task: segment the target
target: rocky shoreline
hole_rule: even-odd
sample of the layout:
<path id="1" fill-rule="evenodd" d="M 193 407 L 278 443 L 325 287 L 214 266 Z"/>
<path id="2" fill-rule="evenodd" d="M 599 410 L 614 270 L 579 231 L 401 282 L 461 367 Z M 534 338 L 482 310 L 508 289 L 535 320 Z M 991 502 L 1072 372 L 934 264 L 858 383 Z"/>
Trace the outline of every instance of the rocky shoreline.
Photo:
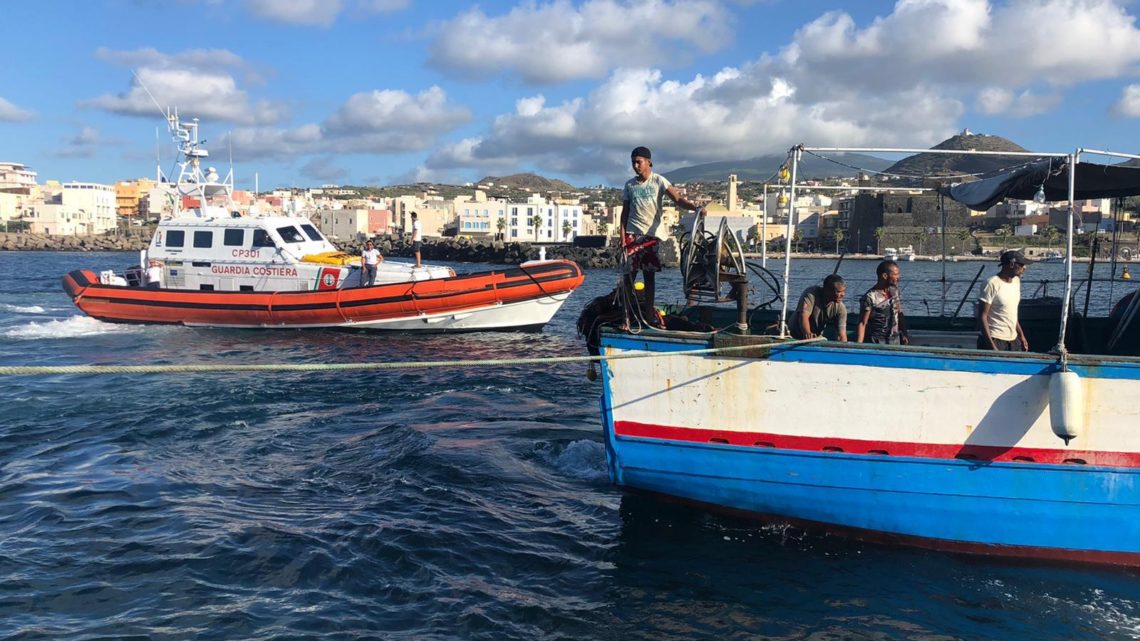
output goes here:
<path id="1" fill-rule="evenodd" d="M 540 258 L 541 250 L 540 246 L 528 243 L 488 241 L 465 239 L 438 238 L 425 240 L 421 250 L 422 261 L 480 262 L 498 264 L 515 264 Z M 52 236 L 22 233 L 0 233 L 0 251 L 58 251 L 137 252 L 147 247 L 151 237 L 149 233 L 131 233 L 119 236 Z M 611 268 L 617 266 L 620 255 L 618 247 L 590 248 L 574 247 L 568 244 L 545 245 L 545 255 L 547 259 L 561 258 L 575 261 L 584 268 Z M 382 236 L 373 239 L 383 256 L 409 258 L 413 256 L 410 241 L 404 238 Z M 363 242 L 335 243 L 342 251 L 358 255 L 362 250 Z M 663 258 L 676 252 L 664 251 Z"/>

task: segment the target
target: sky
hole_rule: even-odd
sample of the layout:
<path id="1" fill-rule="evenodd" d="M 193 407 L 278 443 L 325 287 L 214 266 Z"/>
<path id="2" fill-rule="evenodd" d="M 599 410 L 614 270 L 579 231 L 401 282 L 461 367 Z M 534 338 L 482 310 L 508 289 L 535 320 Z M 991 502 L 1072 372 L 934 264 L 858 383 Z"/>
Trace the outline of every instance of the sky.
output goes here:
<path id="1" fill-rule="evenodd" d="M 506 0 L 481 3 L 415 0 L 44 0 L 5 3 L 0 52 L 0 160 L 30 165 L 40 180 L 111 182 L 172 172 L 173 151 L 160 108 L 176 107 L 184 119 L 198 117 L 215 167 L 233 166 L 238 188 L 298 186 L 403 184 L 420 181 L 461 184 L 492 175 L 533 172 L 580 186 L 619 185 L 631 176 L 629 151 L 640 144 L 651 148 L 656 170 L 785 152 L 792 146 L 929 147 L 968 127 L 973 132 L 1000 135 L 1036 152 L 1067 152 L 1079 147 L 1140 153 L 1140 2 L 1129 0 Z"/>

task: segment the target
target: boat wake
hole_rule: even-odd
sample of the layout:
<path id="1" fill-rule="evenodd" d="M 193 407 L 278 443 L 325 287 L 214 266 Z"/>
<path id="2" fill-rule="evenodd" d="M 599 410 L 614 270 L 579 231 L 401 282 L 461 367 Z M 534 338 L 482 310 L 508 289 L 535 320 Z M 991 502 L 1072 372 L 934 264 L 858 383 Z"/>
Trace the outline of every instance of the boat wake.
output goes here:
<path id="1" fill-rule="evenodd" d="M 551 457 L 550 464 L 555 468 L 567 476 L 574 479 L 595 482 L 603 482 L 608 480 L 608 472 L 605 462 L 605 449 L 602 443 L 589 440 L 578 440 L 570 443 L 561 451 Z"/>
<path id="2" fill-rule="evenodd" d="M 73 316 L 62 320 L 52 320 L 44 322 L 33 322 L 5 330 L 2 335 L 7 338 L 38 340 L 43 339 L 51 339 L 85 337 L 96 335 L 134 333 L 145 331 L 142 326 L 122 325 L 102 322 L 95 319 L 83 316 Z"/>
<path id="3" fill-rule="evenodd" d="M 46 311 L 44 307 L 38 305 L 22 306 L 7 304 L 0 304 L 0 311 L 25 314 L 42 314 Z"/>

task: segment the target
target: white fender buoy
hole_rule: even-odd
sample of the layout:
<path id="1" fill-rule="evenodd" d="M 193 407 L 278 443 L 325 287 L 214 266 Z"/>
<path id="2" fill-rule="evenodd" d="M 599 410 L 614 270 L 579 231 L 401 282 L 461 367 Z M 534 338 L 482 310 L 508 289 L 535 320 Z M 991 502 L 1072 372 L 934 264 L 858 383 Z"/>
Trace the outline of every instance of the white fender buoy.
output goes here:
<path id="1" fill-rule="evenodd" d="M 1071 371 L 1061 371 L 1051 374 L 1049 389 L 1049 403 L 1051 426 L 1055 434 L 1064 440 L 1066 445 L 1083 431 L 1084 411 L 1084 398 L 1082 381 L 1076 373 Z"/>

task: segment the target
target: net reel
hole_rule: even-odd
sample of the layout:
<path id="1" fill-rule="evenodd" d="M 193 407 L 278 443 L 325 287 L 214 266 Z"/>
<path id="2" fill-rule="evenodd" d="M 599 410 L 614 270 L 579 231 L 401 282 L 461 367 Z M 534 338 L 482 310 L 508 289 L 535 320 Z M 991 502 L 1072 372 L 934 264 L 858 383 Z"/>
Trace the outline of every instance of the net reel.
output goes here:
<path id="1" fill-rule="evenodd" d="M 681 266 L 684 291 L 688 304 L 736 302 L 739 314 L 735 329 L 740 333 L 748 333 L 747 310 L 748 286 L 747 270 L 742 245 L 729 227 L 726 219 L 722 218 L 717 232 L 713 234 L 704 228 L 705 216 L 695 214 L 691 230 L 682 240 Z"/>

